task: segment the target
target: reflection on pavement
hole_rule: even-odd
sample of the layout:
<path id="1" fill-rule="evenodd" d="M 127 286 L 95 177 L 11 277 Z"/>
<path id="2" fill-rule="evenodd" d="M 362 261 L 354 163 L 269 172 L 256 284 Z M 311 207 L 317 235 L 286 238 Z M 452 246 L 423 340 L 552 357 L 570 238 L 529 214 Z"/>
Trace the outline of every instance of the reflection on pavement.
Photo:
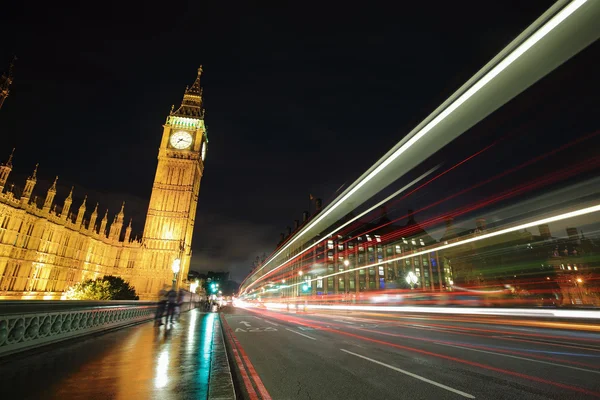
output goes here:
<path id="1" fill-rule="evenodd" d="M 188 313 L 182 314 L 179 321 L 174 324 L 157 327 L 151 322 L 90 338 L 59 344 L 38 354 L 17 356 L 3 360 L 0 364 L 0 387 L 9 388 L 8 393 L 22 399 L 51 399 L 58 398 L 81 399 L 155 399 L 207 398 L 210 367 L 212 339 L 216 314 L 208 314 L 193 310 Z"/>

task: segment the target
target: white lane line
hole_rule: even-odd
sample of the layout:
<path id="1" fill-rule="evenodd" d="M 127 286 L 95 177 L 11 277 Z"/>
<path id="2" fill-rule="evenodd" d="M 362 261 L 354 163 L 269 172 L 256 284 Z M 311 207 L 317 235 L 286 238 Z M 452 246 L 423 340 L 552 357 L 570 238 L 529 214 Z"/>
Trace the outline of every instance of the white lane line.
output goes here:
<path id="1" fill-rule="evenodd" d="M 344 349 L 339 349 L 344 352 L 372 362 L 396 371 L 404 374 L 433 385 L 444 389 L 460 395 L 467 398 L 474 399 L 475 396 L 459 390 L 431 380 L 416 374 L 407 371 L 393 366 L 370 358 Z"/>
<path id="2" fill-rule="evenodd" d="M 588 350 L 596 352 L 600 351 L 600 347 L 588 344 L 584 344 L 580 345 L 579 344 L 567 345 L 556 341 L 552 341 L 536 338 L 532 338 L 517 336 L 511 336 L 505 335 L 507 336 L 500 336 L 500 338 L 508 338 L 515 339 L 523 341 L 537 342 L 537 343 L 553 345 L 558 345 L 562 347 L 567 347 L 579 349 L 584 350 Z"/>
<path id="3" fill-rule="evenodd" d="M 313 340 L 318 340 L 315 338 L 302 333 L 296 331 L 288 328 L 285 329 L 287 330 L 294 333 L 310 339 Z"/>
<path id="4" fill-rule="evenodd" d="M 354 323 L 345 321 L 343 320 L 334 320 L 332 321 L 339 322 L 347 324 L 354 325 Z"/>
<path id="5" fill-rule="evenodd" d="M 279 324 L 272 322 L 266 319 L 263 319 L 264 321 L 265 322 L 275 326 L 279 326 Z"/>
<path id="6" fill-rule="evenodd" d="M 450 347 L 484 353 L 501 356 L 517 359 L 539 363 L 544 364 L 566 368 L 587 372 L 598 374 L 600 374 L 600 371 L 587 369 L 573 366 L 560 364 L 551 362 L 533 359 L 517 356 L 506 354 L 488 351 L 466 347 L 446 344 L 437 342 L 434 342 L 435 344 Z"/>

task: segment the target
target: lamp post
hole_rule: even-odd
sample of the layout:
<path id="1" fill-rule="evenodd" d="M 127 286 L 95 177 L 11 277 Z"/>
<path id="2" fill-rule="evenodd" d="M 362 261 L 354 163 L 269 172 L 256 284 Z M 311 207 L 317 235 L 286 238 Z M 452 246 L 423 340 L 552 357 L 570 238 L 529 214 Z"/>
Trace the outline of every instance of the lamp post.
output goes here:
<path id="1" fill-rule="evenodd" d="M 190 285 L 190 303 L 193 303 L 194 301 L 194 296 L 198 287 L 199 283 L 197 279 L 195 282 Z M 191 305 L 190 308 L 191 310 Z"/>
<path id="2" fill-rule="evenodd" d="M 173 277 L 173 290 L 176 290 L 177 280 L 177 274 L 179 273 L 181 264 L 181 260 L 178 258 L 177 258 L 173 261 L 172 265 Z"/>
<path id="3" fill-rule="evenodd" d="M 575 285 L 577 288 L 578 292 L 578 296 L 580 300 L 581 304 L 583 304 L 584 303 L 583 292 L 581 287 L 583 282 L 583 279 L 581 278 L 577 278 L 575 281 Z"/>

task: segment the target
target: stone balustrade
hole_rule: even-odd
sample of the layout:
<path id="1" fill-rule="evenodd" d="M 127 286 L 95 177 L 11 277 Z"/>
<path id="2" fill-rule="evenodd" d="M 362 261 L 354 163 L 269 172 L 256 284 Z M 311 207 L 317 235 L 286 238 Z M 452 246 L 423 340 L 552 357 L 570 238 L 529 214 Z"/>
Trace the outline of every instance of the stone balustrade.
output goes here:
<path id="1" fill-rule="evenodd" d="M 154 318 L 157 303 L 151 302 L 128 301 L 4 301 L 0 303 L 0 357 L 65 340 L 135 324 Z"/>

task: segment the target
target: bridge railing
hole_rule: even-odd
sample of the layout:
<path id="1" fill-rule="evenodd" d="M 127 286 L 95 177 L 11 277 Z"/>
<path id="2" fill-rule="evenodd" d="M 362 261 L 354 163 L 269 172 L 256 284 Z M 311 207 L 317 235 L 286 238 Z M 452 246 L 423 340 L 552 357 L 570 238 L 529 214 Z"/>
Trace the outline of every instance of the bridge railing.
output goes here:
<path id="1" fill-rule="evenodd" d="M 135 324 L 153 319 L 156 311 L 156 302 L 126 301 L 34 301 L 6 301 L 0 303 L 0 357 L 65 340 Z M 186 304 L 184 310 L 191 308 L 193 304 Z"/>

